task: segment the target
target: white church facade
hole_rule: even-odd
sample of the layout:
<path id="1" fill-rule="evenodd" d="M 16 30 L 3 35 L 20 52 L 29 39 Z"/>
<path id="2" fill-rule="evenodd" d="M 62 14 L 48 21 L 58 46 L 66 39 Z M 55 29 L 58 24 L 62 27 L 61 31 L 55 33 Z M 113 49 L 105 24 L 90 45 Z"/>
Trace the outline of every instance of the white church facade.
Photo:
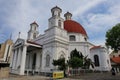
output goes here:
<path id="1" fill-rule="evenodd" d="M 19 38 L 16 41 L 13 46 L 13 52 L 12 61 L 10 65 L 11 69 L 10 72 L 15 74 L 24 75 L 25 75 L 25 72 L 30 72 L 33 70 L 36 72 L 50 73 L 51 71 L 55 69 L 55 68 L 52 63 L 53 63 L 53 59 L 56 60 L 62 57 L 64 57 L 66 61 L 69 59 L 71 51 L 72 51 L 75 49 L 80 52 L 85 56 L 89 55 L 88 56 L 95 64 L 95 68 L 96 70 L 109 71 L 111 68 L 109 56 L 107 49 L 104 47 L 99 46 L 99 47 L 94 45 L 89 42 L 88 41 L 88 37 L 86 32 L 84 28 L 77 22 L 71 19 L 72 15 L 72 14 L 68 12 L 64 14 L 65 19 L 64 19 L 61 17 L 62 9 L 56 6 L 57 7 L 52 8 L 51 11 L 52 15 L 51 18 L 48 19 L 48 29 L 44 31 L 44 34 L 39 34 L 38 27 L 40 26 L 35 22 L 34 21 L 31 25 L 30 23 L 30 29 L 28 32 L 28 36 L 27 40 Z"/>

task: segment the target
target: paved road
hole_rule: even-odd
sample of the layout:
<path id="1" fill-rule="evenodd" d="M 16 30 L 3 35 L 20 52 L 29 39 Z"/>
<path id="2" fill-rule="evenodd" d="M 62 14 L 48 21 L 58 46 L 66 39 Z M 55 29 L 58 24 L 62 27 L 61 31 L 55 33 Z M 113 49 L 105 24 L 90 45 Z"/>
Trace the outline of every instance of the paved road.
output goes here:
<path id="1" fill-rule="evenodd" d="M 120 73 L 114 76 L 110 74 L 112 73 L 90 73 L 88 74 L 83 74 L 79 76 L 73 76 L 68 78 L 60 79 L 56 79 L 59 80 L 120 80 Z M 10 75 L 10 77 L 8 78 L 0 79 L 1 80 L 53 80 L 49 77 L 41 76 L 36 75 L 38 76 L 20 76 L 14 75 Z"/>
<path id="2" fill-rule="evenodd" d="M 79 80 L 79 79 L 84 80 L 120 80 L 120 73 L 119 73 L 114 76 L 110 73 L 91 73 L 87 74 L 84 74 L 80 76 L 75 76 L 70 78 L 78 79 Z"/>

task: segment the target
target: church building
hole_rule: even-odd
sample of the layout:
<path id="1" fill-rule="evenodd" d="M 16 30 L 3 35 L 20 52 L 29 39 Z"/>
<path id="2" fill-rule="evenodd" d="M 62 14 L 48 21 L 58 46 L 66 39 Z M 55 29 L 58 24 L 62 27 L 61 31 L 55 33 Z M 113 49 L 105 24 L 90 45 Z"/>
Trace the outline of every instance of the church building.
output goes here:
<path id="1" fill-rule="evenodd" d="M 48 20 L 48 27 L 44 32 L 44 34 L 39 34 L 38 27 L 39 29 L 39 25 L 35 22 L 31 23 L 30 25 L 30 29 L 28 32 L 28 36 L 27 40 L 19 38 L 16 41 L 13 46 L 13 50 L 12 61 L 10 66 L 11 68 L 10 72 L 15 74 L 24 75 L 26 74 L 24 73 L 29 73 L 34 70 L 36 72 L 45 73 L 49 73 L 56 68 L 53 65 L 53 60 L 56 60 L 60 58 L 65 58 L 66 62 L 69 59 L 71 51 L 76 50 L 83 54 L 83 56 L 88 56 L 95 64 L 95 70 L 105 71 L 109 71 L 111 68 L 111 66 L 108 51 L 105 47 L 99 46 L 94 45 L 88 41 L 88 37 L 87 33 L 84 28 L 81 24 L 73 20 L 72 19 L 72 14 L 69 12 L 65 13 L 64 15 L 65 19 L 61 17 L 62 9 L 56 6 L 57 7 L 53 7 L 51 10 L 52 15 L 51 16 Z"/>

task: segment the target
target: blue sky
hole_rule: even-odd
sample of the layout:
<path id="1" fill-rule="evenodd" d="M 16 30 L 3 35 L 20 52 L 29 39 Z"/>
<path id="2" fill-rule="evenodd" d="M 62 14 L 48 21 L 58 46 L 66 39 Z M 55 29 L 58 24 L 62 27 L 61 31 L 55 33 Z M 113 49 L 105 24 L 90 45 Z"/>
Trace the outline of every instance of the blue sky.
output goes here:
<path id="1" fill-rule="evenodd" d="M 29 28 L 31 22 L 36 21 L 39 25 L 39 30 L 40 34 L 44 33 L 44 30 L 47 29 L 48 25 L 48 20 L 51 16 L 51 12 L 50 9 L 57 5 L 58 6 L 62 9 L 62 16 L 64 19 L 63 15 L 68 11 L 72 13 L 73 15 L 72 19 L 78 22 L 85 28 L 87 33 L 89 37 L 89 41 L 94 44 L 99 45 L 104 45 L 105 41 L 105 37 L 106 31 L 107 31 L 113 27 L 111 26 L 113 26 L 120 22 L 120 0 L 0 0 L 0 43 L 4 42 L 5 40 L 9 38 L 12 33 L 12 39 L 15 41 L 17 39 L 19 31 L 20 33 L 21 31 L 21 38 L 25 38 L 26 40 L 27 34 L 27 33 L 30 27 Z"/>

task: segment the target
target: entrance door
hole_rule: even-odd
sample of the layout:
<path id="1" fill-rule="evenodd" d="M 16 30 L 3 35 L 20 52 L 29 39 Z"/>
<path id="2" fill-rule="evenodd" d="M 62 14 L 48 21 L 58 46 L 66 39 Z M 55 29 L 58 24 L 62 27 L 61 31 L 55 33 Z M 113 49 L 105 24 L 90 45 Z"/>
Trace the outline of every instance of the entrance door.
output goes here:
<path id="1" fill-rule="evenodd" d="M 34 53 L 33 58 L 32 70 L 33 69 L 35 69 L 36 61 L 36 53 Z"/>

